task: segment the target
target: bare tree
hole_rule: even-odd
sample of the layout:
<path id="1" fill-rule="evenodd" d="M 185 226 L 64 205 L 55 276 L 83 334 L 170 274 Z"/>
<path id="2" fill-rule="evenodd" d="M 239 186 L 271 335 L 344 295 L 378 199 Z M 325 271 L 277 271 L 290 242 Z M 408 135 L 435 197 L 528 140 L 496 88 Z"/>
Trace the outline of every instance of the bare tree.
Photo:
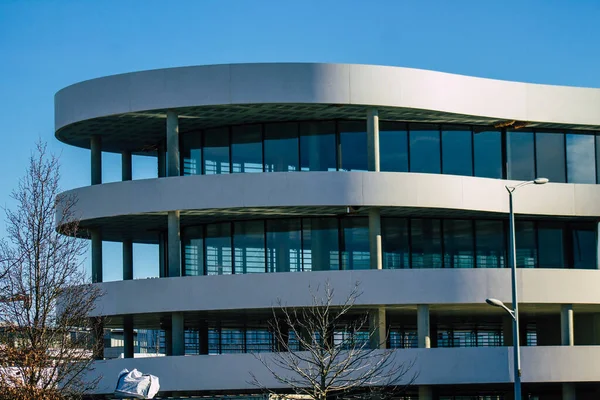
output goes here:
<path id="1" fill-rule="evenodd" d="M 48 154 L 46 144 L 38 142 L 25 175 L 11 195 L 16 204 L 15 209 L 5 209 L 7 236 L 0 245 L 0 393 L 0 399 L 72 399 L 81 397 L 96 385 L 98 381 L 86 381 L 85 374 L 90 369 L 95 347 L 103 344 L 93 341 L 91 321 L 87 316 L 100 294 L 99 290 L 89 283 L 82 266 L 86 243 L 78 238 L 79 226 L 74 214 L 75 199 L 59 197 L 59 161 L 55 156 Z M 60 215 L 56 213 L 59 200 L 61 204 Z"/>
<path id="2" fill-rule="evenodd" d="M 355 306 L 356 299 L 361 295 L 357 281 L 349 295 L 340 303 L 334 302 L 334 290 L 328 280 L 323 287 L 309 288 L 312 300 L 311 305 L 303 308 L 287 307 L 279 299 L 273 311 L 273 318 L 270 324 L 274 337 L 276 351 L 271 354 L 255 354 L 256 358 L 265 366 L 277 382 L 290 389 L 296 395 L 316 400 L 324 400 L 328 398 L 377 398 L 381 399 L 396 396 L 415 380 L 416 375 L 408 376 L 415 361 L 402 363 L 396 362 L 393 350 L 378 348 L 385 343 L 379 343 L 379 336 L 376 327 L 370 325 L 371 315 L 369 311 Z M 251 372 L 251 383 L 268 392 L 274 393 Z M 287 398 L 278 393 L 277 397 Z"/>

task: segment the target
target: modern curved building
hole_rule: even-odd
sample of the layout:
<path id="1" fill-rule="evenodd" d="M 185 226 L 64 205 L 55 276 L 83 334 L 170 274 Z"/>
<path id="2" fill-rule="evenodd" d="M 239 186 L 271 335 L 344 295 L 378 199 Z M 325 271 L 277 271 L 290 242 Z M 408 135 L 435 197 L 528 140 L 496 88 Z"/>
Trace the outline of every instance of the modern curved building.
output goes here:
<path id="1" fill-rule="evenodd" d="M 373 323 L 400 360 L 414 360 L 418 376 L 406 396 L 422 399 L 509 399 L 512 395 L 512 320 L 503 310 L 485 305 L 485 298 L 511 299 L 511 279 L 508 264 L 508 197 L 505 186 L 546 176 L 549 185 L 520 187 L 515 193 L 516 231 L 523 393 L 530 399 L 592 399 L 600 395 L 600 283 L 598 233 L 600 202 L 600 90 L 507 82 L 395 67 L 331 64 L 241 64 L 175 68 L 131 73 L 90 80 L 67 87 L 56 94 L 56 136 L 61 142 L 91 150 L 91 186 L 73 190 L 82 227 L 91 234 L 93 279 L 105 292 L 92 316 L 105 318 L 105 328 L 122 329 L 125 358 L 98 360 L 94 373 L 103 375 L 97 394 L 111 394 L 119 370 L 133 367 L 160 376 L 162 389 L 170 396 L 251 396 L 259 391 L 248 382 L 251 369 L 274 390 L 283 390 L 250 352 L 274 352 L 273 336 L 267 325 L 278 297 L 291 307 L 311 304 L 309 286 L 330 280 L 341 301 L 357 280 L 363 292 L 356 307 L 377 310 Z M 155 279 L 133 279 L 133 246 L 136 242 L 159 245 L 160 267 Z M 122 182 L 102 183 L 102 151 L 122 154 Z M 132 160 L 136 156 L 157 157 L 157 178 L 132 181 Z M 153 343 L 166 357 L 132 358 L 143 331 L 159 332 Z M 102 241 L 123 242 L 123 265 L 102 265 Z M 123 269 L 122 281 L 103 283 L 103 271 Z"/>

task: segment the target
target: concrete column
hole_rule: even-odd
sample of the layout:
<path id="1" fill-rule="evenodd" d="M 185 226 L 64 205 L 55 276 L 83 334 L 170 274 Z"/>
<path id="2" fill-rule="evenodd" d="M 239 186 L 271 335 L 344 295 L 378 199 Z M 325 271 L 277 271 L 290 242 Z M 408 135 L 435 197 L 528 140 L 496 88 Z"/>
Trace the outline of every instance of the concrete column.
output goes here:
<path id="1" fill-rule="evenodd" d="M 167 134 L 167 176 L 171 177 L 176 176 L 180 176 L 180 162 L 179 139 L 178 117 L 176 113 L 172 111 L 167 111 L 167 118 L 166 126 Z"/>
<path id="2" fill-rule="evenodd" d="M 419 304 L 417 307 L 417 332 L 419 348 L 423 348 L 428 349 L 431 347 L 431 339 L 429 329 L 429 306 L 426 304 Z"/>
<path id="3" fill-rule="evenodd" d="M 384 349 L 388 347 L 386 341 L 387 337 L 386 326 L 386 315 L 384 307 L 379 307 L 370 311 L 369 319 L 371 336 L 370 339 L 370 349 Z"/>
<path id="4" fill-rule="evenodd" d="M 565 304 L 561 306 L 561 344 L 564 346 L 574 346 L 574 332 L 573 313 L 573 309 L 571 304 Z"/>
<path id="5" fill-rule="evenodd" d="M 165 177 L 167 176 L 166 171 L 166 151 L 164 143 L 163 144 L 162 140 L 158 147 L 157 154 L 157 168 L 158 166 L 157 176 L 160 178 Z"/>
<path id="6" fill-rule="evenodd" d="M 431 348 L 430 329 L 430 322 L 429 305 L 417 305 L 417 322 L 418 344 L 418 348 Z"/>
<path id="7" fill-rule="evenodd" d="M 381 270 L 383 265 L 382 246 L 381 219 L 380 215 L 380 211 L 377 207 L 369 210 L 368 219 L 369 217 L 369 232 L 370 254 L 370 265 L 371 269 L 376 269 Z"/>
<path id="8" fill-rule="evenodd" d="M 183 313 L 179 312 L 176 312 L 171 315 L 172 322 L 171 327 L 172 353 L 173 356 L 179 356 L 185 354 L 185 343 L 184 322 Z"/>
<path id="9" fill-rule="evenodd" d="M 433 400 L 433 395 L 431 386 L 419 386 L 419 390 L 418 399 L 421 400 Z"/>
<path id="10" fill-rule="evenodd" d="M 91 184 L 93 185 L 102 184 L 102 141 L 101 136 L 97 135 L 92 135 L 90 140 L 91 158 Z"/>
<path id="11" fill-rule="evenodd" d="M 134 333 L 133 316 L 127 314 L 124 318 L 123 332 L 124 338 L 124 358 L 134 358 Z"/>
<path id="12" fill-rule="evenodd" d="M 168 237 L 167 241 L 168 261 L 168 267 L 169 277 L 176 277 L 181 276 L 181 254 L 180 231 L 180 211 L 170 211 L 168 214 Z"/>
<path id="13" fill-rule="evenodd" d="M 576 400 L 576 395 L 575 384 L 573 383 L 563 383 L 562 386 L 562 399 L 565 400 Z"/>
<path id="14" fill-rule="evenodd" d="M 91 235 L 91 253 L 92 275 L 92 283 L 98 283 L 102 282 L 102 272 L 103 267 L 102 250 L 102 237 L 101 232 L 97 229 L 93 229 L 90 231 Z"/>
<path id="15" fill-rule="evenodd" d="M 125 240 L 122 242 L 123 270 L 123 280 L 133 280 L 133 244 L 131 240 Z"/>
<path id="16" fill-rule="evenodd" d="M 367 109 L 367 140 L 368 162 L 368 170 L 378 172 L 380 171 L 380 161 L 379 138 L 379 127 L 378 110 L 374 108 Z"/>
<path id="17" fill-rule="evenodd" d="M 122 167 L 122 181 L 127 181 L 132 180 L 132 152 L 130 151 L 122 151 L 121 155 Z"/>

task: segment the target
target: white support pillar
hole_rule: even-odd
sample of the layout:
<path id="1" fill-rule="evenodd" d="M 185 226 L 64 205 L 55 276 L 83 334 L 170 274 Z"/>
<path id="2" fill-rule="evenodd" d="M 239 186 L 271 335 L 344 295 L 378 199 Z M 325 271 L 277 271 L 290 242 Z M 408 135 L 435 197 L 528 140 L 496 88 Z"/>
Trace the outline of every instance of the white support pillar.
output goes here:
<path id="1" fill-rule="evenodd" d="M 132 152 L 130 151 L 122 151 L 121 155 L 122 171 L 122 181 L 127 181 L 132 180 Z"/>
<path id="2" fill-rule="evenodd" d="M 91 237 L 91 249 L 92 283 L 101 283 L 103 278 L 103 272 L 102 243 L 102 235 L 99 229 L 93 229 L 90 231 Z"/>
<path id="3" fill-rule="evenodd" d="M 179 137 L 178 115 L 172 111 L 168 111 L 167 114 L 166 128 L 167 150 L 167 176 L 171 177 L 180 175 L 180 160 Z"/>
<path id="4" fill-rule="evenodd" d="M 564 346 L 574 346 L 574 327 L 573 308 L 571 304 L 562 304 L 561 307 L 561 344 Z"/>
<path id="5" fill-rule="evenodd" d="M 181 276 L 181 253 L 180 230 L 180 211 L 170 211 L 168 214 L 168 235 L 167 239 L 168 263 L 168 277 L 176 277 Z"/>
<path id="6" fill-rule="evenodd" d="M 380 171 L 380 160 L 379 137 L 379 127 L 378 110 L 375 108 L 371 108 L 367 110 L 367 136 L 368 144 L 367 142 L 368 160 L 368 170 L 378 172 Z"/>
<path id="7" fill-rule="evenodd" d="M 179 312 L 174 312 L 171 316 L 172 321 L 171 325 L 172 355 L 175 356 L 180 356 L 185 354 L 185 339 L 184 322 L 183 313 Z"/>
<path id="8" fill-rule="evenodd" d="M 417 323 L 418 345 L 419 348 L 431 348 L 430 331 L 430 320 L 429 305 L 417 305 Z"/>
<path id="9" fill-rule="evenodd" d="M 369 210 L 368 218 L 369 224 L 369 233 L 370 255 L 370 265 L 371 269 L 376 269 L 381 270 L 383 266 L 381 223 L 380 211 L 377 207 Z"/>
<path id="10" fill-rule="evenodd" d="M 102 141 L 101 136 L 97 135 L 92 135 L 90 140 L 91 160 L 91 185 L 96 185 L 102 183 Z"/>
<path id="11" fill-rule="evenodd" d="M 371 337 L 370 338 L 370 349 L 384 349 L 388 347 L 386 341 L 387 337 L 386 326 L 386 318 L 385 307 L 378 307 L 378 308 L 371 310 L 369 317 Z"/>

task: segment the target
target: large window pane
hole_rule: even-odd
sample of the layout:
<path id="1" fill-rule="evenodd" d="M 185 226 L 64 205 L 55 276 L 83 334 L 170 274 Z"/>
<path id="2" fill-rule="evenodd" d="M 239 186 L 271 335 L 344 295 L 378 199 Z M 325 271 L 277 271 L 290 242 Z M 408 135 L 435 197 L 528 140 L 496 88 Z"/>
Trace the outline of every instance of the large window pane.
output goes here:
<path id="1" fill-rule="evenodd" d="M 406 124 L 402 123 L 386 122 L 380 122 L 379 148 L 380 148 L 380 171 L 404 172 L 408 172 L 408 134 L 406 128 Z"/>
<path id="2" fill-rule="evenodd" d="M 463 127 L 458 127 L 442 126 L 442 173 L 447 174 L 473 176 L 472 147 L 472 134 L 469 128 Z"/>
<path id="3" fill-rule="evenodd" d="M 264 126 L 265 132 L 264 144 L 265 172 L 280 172 L 297 171 L 299 168 L 299 148 L 298 123 L 276 123 L 274 124 L 268 124 Z"/>
<path id="4" fill-rule="evenodd" d="M 411 219 L 411 262 L 412 268 L 442 268 L 441 232 L 440 219 Z"/>
<path id="5" fill-rule="evenodd" d="M 204 250 L 203 227 L 199 226 L 200 227 L 194 227 L 186 228 L 183 232 L 184 254 L 184 272 L 185 276 L 195 276 L 204 274 Z"/>
<path id="6" fill-rule="evenodd" d="M 596 250 L 596 231 L 593 224 L 588 225 L 580 224 L 572 226 L 572 227 L 573 267 L 577 269 L 597 269 Z"/>
<path id="7" fill-rule="evenodd" d="M 563 228 L 562 224 L 542 223 L 538 223 L 538 248 L 539 268 L 565 268 L 565 257 L 563 245 Z"/>
<path id="8" fill-rule="evenodd" d="M 535 234 L 535 227 L 533 222 L 521 221 L 516 221 L 515 225 L 516 247 L 516 251 L 517 267 L 522 268 L 533 268 L 537 267 L 537 250 Z M 507 243 L 511 243 L 508 240 Z"/>
<path id="9" fill-rule="evenodd" d="M 256 172 L 263 172 L 262 149 L 262 129 L 261 125 L 245 125 L 232 128 L 232 172 L 239 172 L 243 173 Z"/>
<path id="10" fill-rule="evenodd" d="M 441 169 L 440 160 L 440 133 L 436 125 L 425 125 L 409 124 L 410 152 L 410 172 L 433 173 L 440 173 Z"/>
<path id="11" fill-rule="evenodd" d="M 342 269 L 347 270 L 351 270 L 370 269 L 370 263 L 369 228 L 367 218 L 358 218 L 348 218 L 342 219 L 343 238 L 342 265 Z"/>
<path id="12" fill-rule="evenodd" d="M 223 174 L 230 173 L 229 146 L 229 132 L 228 128 L 220 128 L 216 129 L 209 129 L 204 132 L 204 174 Z"/>
<path id="13" fill-rule="evenodd" d="M 503 177 L 502 168 L 502 136 L 500 131 L 481 131 L 475 128 L 473 137 L 474 147 L 474 176 L 500 179 Z"/>
<path id="14" fill-rule="evenodd" d="M 307 218 L 303 220 L 303 271 L 310 271 L 339 270 L 339 249 L 338 220 L 334 218 Z"/>
<path id="15" fill-rule="evenodd" d="M 534 137 L 532 132 L 522 131 L 506 131 L 507 141 L 507 174 L 508 179 L 517 180 L 523 180 L 527 181 L 535 179 L 534 152 Z"/>
<path id="16" fill-rule="evenodd" d="M 443 221 L 444 243 L 444 268 L 474 268 L 474 252 L 473 229 L 471 220 L 454 220 L 448 219 Z"/>
<path id="17" fill-rule="evenodd" d="M 264 225 L 264 221 L 245 221 L 243 222 L 235 222 L 233 240 L 234 250 L 235 274 L 257 273 L 265 273 L 265 246 Z"/>
<path id="18" fill-rule="evenodd" d="M 287 219 L 283 220 L 267 220 L 267 272 L 291 272 L 301 271 L 301 226 L 300 219 Z"/>
<path id="19" fill-rule="evenodd" d="M 230 223 L 222 223 L 220 224 L 211 224 L 206 226 L 206 236 L 205 240 L 206 252 L 206 271 L 207 275 L 215 275 L 232 274 L 232 260 L 231 237 L 231 227 Z"/>
<path id="20" fill-rule="evenodd" d="M 202 137 L 201 132 L 191 132 L 183 135 L 181 141 L 181 155 L 183 162 L 182 171 L 182 175 L 198 175 L 202 174 Z"/>
<path id="21" fill-rule="evenodd" d="M 341 154 L 339 156 L 341 160 L 341 170 L 348 171 L 365 171 L 368 169 L 367 162 L 367 144 L 366 121 L 358 121 L 354 122 L 340 122 L 339 125 L 341 150 Z"/>
<path id="22" fill-rule="evenodd" d="M 475 221 L 476 249 L 476 268 L 504 268 L 506 264 L 505 237 L 502 221 L 485 220 Z"/>
<path id="23" fill-rule="evenodd" d="M 565 153 L 564 141 L 565 139 L 564 134 L 558 133 L 544 133 L 538 132 L 535 134 L 536 144 L 537 177 L 548 178 L 552 182 L 566 182 Z"/>
<path id="24" fill-rule="evenodd" d="M 331 122 L 309 122 L 300 124 L 301 171 L 336 171 L 336 150 L 335 123 Z"/>
<path id="25" fill-rule="evenodd" d="M 573 183 L 596 183 L 596 173 L 595 169 L 596 165 L 595 154 L 595 139 L 593 135 L 573 134 L 566 134 L 567 154 L 567 162 L 568 182 Z"/>
<path id="26" fill-rule="evenodd" d="M 382 264 L 384 269 L 401 269 L 410 268 L 409 242 L 408 239 L 408 223 L 406 218 L 382 218 L 381 222 L 382 226 L 382 247 L 383 257 Z"/>

